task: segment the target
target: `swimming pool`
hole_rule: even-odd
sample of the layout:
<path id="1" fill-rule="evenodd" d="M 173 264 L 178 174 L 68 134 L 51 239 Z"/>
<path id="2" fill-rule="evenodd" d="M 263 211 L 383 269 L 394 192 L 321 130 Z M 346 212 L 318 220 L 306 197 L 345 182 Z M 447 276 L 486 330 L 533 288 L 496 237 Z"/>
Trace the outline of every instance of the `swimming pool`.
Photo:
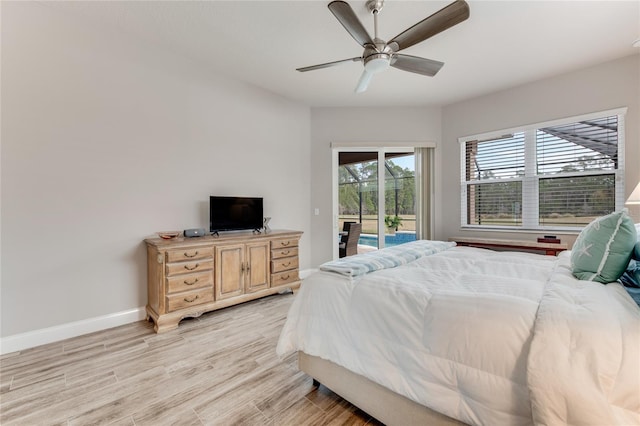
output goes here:
<path id="1" fill-rule="evenodd" d="M 399 231 L 395 235 L 385 234 L 385 247 L 393 246 L 404 243 L 416 240 L 416 236 L 415 232 L 405 232 Z M 358 244 L 370 246 L 374 247 L 378 247 L 378 239 L 377 235 L 365 234 L 361 234 L 359 239 Z"/>

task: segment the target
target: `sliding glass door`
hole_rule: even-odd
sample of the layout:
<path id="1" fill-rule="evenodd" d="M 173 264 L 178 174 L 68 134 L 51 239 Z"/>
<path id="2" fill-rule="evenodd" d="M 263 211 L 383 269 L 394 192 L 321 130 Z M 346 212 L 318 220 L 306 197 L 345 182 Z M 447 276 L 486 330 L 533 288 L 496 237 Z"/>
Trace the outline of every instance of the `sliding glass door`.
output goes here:
<path id="1" fill-rule="evenodd" d="M 378 152 L 339 152 L 338 181 L 338 227 L 341 232 L 346 232 L 345 223 L 354 222 L 363 224 L 359 244 L 365 241 L 376 244 L 368 244 L 377 248 L 377 242 L 373 238 L 378 236 L 378 208 L 379 204 L 378 199 L 379 188 L 378 179 Z"/>
<path id="2" fill-rule="evenodd" d="M 384 195 L 385 201 L 385 213 L 384 217 L 385 225 L 384 246 L 390 246 L 416 240 L 416 193 L 415 170 L 415 159 L 414 152 L 408 153 L 385 153 L 385 191 Z"/>
<path id="3" fill-rule="evenodd" d="M 358 240 L 358 253 L 361 253 L 414 240 L 416 239 L 416 208 L 418 200 L 416 188 L 416 162 L 413 149 L 389 149 L 382 148 L 361 150 L 353 149 L 339 149 L 335 157 L 337 162 L 337 175 L 335 191 L 337 195 L 337 220 L 338 236 L 344 240 L 348 226 L 344 224 L 351 222 L 361 223 L 361 233 Z"/>

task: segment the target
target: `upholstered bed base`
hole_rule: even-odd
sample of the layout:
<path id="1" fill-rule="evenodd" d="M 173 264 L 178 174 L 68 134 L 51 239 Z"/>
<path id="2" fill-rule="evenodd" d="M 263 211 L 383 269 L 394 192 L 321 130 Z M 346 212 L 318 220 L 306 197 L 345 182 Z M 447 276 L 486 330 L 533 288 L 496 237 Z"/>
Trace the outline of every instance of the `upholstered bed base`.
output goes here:
<path id="1" fill-rule="evenodd" d="M 299 351 L 298 356 L 298 363 L 300 369 L 331 390 L 378 420 L 389 426 L 398 425 L 402 426 L 413 425 L 463 425 L 460 422 L 421 405 L 401 395 L 395 393 L 364 377 L 354 373 L 329 361 Z"/>

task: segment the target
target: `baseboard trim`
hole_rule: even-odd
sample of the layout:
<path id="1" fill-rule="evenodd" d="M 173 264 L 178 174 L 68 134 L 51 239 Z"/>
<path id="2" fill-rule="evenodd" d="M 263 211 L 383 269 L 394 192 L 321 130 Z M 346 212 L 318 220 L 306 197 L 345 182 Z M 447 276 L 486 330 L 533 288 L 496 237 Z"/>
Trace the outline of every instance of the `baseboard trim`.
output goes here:
<path id="1" fill-rule="evenodd" d="M 94 332 L 142 320 L 146 318 L 146 311 L 144 307 L 140 307 L 134 309 L 92 318 L 37 330 L 27 332 L 5 337 L 0 339 L 0 354 L 5 354 L 22 350 Z"/>
<path id="2" fill-rule="evenodd" d="M 301 270 L 300 273 L 300 279 L 304 280 L 306 278 L 312 274 L 319 271 L 319 269 L 315 268 L 311 268 L 309 269 Z"/>
<path id="3" fill-rule="evenodd" d="M 146 315 L 146 311 L 144 307 L 139 308 L 74 322 L 5 337 L 0 339 L 0 354 L 2 355 L 27 349 L 86 334 L 111 328 L 145 319 Z M 300 271 L 300 278 L 303 279 L 318 271 L 317 267 Z"/>

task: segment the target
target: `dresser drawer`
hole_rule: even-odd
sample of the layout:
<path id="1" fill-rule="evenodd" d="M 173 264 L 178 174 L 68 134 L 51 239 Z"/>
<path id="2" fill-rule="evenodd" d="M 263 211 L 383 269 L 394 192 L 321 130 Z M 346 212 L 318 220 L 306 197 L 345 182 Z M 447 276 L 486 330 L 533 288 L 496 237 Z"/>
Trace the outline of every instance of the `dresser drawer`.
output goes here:
<path id="1" fill-rule="evenodd" d="M 213 258 L 204 258 L 206 259 L 195 260 L 187 262 L 166 263 L 166 275 L 171 276 L 179 274 L 183 274 L 196 272 L 213 269 Z"/>
<path id="2" fill-rule="evenodd" d="M 292 269 L 297 269 L 299 261 L 297 255 L 296 257 L 292 257 L 277 259 L 271 261 L 271 272 L 276 273 Z"/>
<path id="3" fill-rule="evenodd" d="M 170 312 L 210 302 L 214 301 L 213 287 L 209 288 L 205 288 L 197 290 L 170 295 L 166 297 L 166 304 L 168 312 Z"/>
<path id="4" fill-rule="evenodd" d="M 271 250 L 271 259 L 278 259 L 286 257 L 298 256 L 298 250 L 297 246 L 292 248 L 283 248 Z"/>
<path id="5" fill-rule="evenodd" d="M 166 253 L 166 259 L 167 263 L 194 260 L 213 257 L 213 247 L 199 247 L 197 248 L 188 248 L 184 249 L 168 250 Z"/>
<path id="6" fill-rule="evenodd" d="M 167 278 L 167 293 L 173 293 L 191 290 L 208 286 L 213 287 L 213 275 L 211 270 L 202 272 L 178 275 Z"/>
<path id="7" fill-rule="evenodd" d="M 298 245 L 298 239 L 296 238 L 290 238 L 286 239 L 276 239 L 271 241 L 271 249 L 273 250 L 285 248 L 297 247 Z"/>
<path id="8" fill-rule="evenodd" d="M 290 270 L 292 271 L 287 271 L 271 275 L 271 287 L 275 287 L 293 282 L 298 281 L 299 277 L 298 270 Z"/>

